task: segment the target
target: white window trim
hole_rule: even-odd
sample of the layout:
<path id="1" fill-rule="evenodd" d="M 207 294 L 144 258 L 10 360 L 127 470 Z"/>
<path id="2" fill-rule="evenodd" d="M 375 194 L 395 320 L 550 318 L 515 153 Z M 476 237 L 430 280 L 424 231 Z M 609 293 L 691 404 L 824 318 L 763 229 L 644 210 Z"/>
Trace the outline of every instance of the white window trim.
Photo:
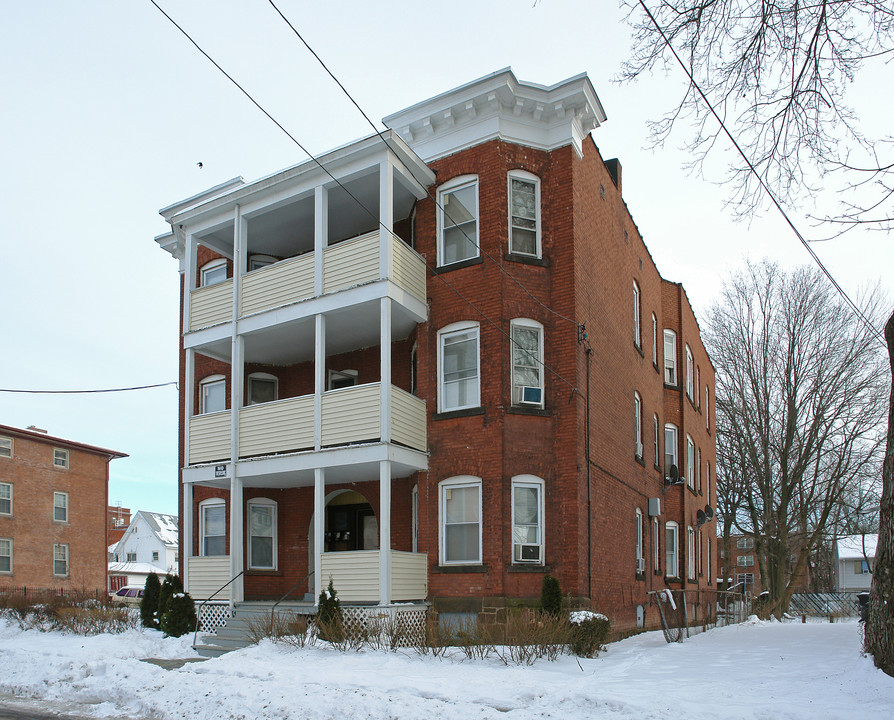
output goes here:
<path id="1" fill-rule="evenodd" d="M 54 577 L 70 577 L 70 561 L 69 548 L 68 544 L 53 544 L 53 573 Z M 64 548 L 64 552 L 65 572 L 60 574 L 56 572 L 56 565 L 57 559 L 56 554 L 57 548 Z"/>
<path id="2" fill-rule="evenodd" d="M 687 454 L 686 458 L 687 462 L 686 471 L 686 482 L 689 487 L 695 489 L 695 447 L 694 442 L 691 436 L 688 433 L 686 437 L 687 445 Z"/>
<path id="3" fill-rule="evenodd" d="M 660 452 L 659 429 L 660 423 L 657 414 L 653 414 L 653 432 L 654 436 L 653 440 L 654 446 L 654 466 L 656 469 L 660 469 Z"/>
<path id="4" fill-rule="evenodd" d="M 226 258 L 219 258 L 212 260 L 205 264 L 200 269 L 200 287 L 208 287 L 223 282 L 227 279 L 225 274 L 223 279 L 213 283 L 209 284 L 206 283 L 206 275 L 211 271 L 215 270 L 221 266 L 225 267 L 227 262 Z"/>
<path id="5" fill-rule="evenodd" d="M 337 370 L 329 369 L 327 376 L 327 392 L 336 389 L 341 390 L 356 386 L 359 382 L 359 371 L 352 369 Z M 349 379 L 353 380 L 353 385 L 340 388 L 333 388 L 333 382 L 343 379 Z"/>
<path id="6" fill-rule="evenodd" d="M 665 474 L 669 476 L 670 472 L 670 466 L 667 461 L 667 456 L 670 455 L 674 458 L 672 464 L 676 466 L 679 472 L 678 454 L 679 448 L 679 431 L 676 425 L 667 422 L 664 427 L 665 433 L 664 453 L 665 457 L 665 466 L 664 470 Z M 667 438 L 667 434 L 669 430 L 673 431 L 674 442 L 669 453 Z"/>
<path id="7" fill-rule="evenodd" d="M 480 256 L 480 196 L 477 175 L 465 175 L 453 179 L 438 188 L 437 197 L 437 263 L 438 267 L 448 266 L 456 263 L 463 262 Z M 474 254 L 470 257 L 448 263 L 444 262 L 444 242 L 445 216 L 443 199 L 444 195 L 452 193 L 467 186 L 475 186 L 475 213 L 476 231 Z"/>
<path id="8" fill-rule="evenodd" d="M 634 412 L 635 434 L 635 458 L 642 461 L 644 455 L 642 425 L 642 399 L 638 392 L 634 391 Z"/>
<path id="9" fill-rule="evenodd" d="M 12 538 L 0 537 L 0 541 L 8 542 L 9 546 L 9 570 L 0 570 L 0 575 L 12 575 L 14 572 L 14 554 L 13 547 L 14 543 Z"/>
<path id="10" fill-rule="evenodd" d="M 0 436 L 0 458 L 14 458 L 14 438 L 6 436 Z"/>
<path id="11" fill-rule="evenodd" d="M 412 552 L 418 552 L 418 484 L 413 486 L 411 493 L 411 528 Z"/>
<path id="12" fill-rule="evenodd" d="M 205 550 L 205 541 L 206 537 L 205 528 L 205 509 L 210 507 L 219 506 L 224 507 L 224 536 L 225 550 L 227 550 L 226 545 L 226 501 L 220 498 L 210 498 L 199 503 L 198 509 L 199 521 L 199 556 L 206 557 Z M 229 552 L 225 552 L 224 555 L 229 555 Z M 210 557 L 220 557 L 218 556 L 207 556 Z"/>
<path id="13" fill-rule="evenodd" d="M 4 487 L 8 488 L 9 492 L 9 512 L 0 512 L 0 516 L 9 517 L 13 516 L 14 510 L 14 487 L 12 483 L 0 482 L 0 487 Z"/>
<path id="14" fill-rule="evenodd" d="M 686 379 L 686 394 L 690 401 L 694 401 L 694 394 L 693 390 L 694 386 L 694 363 L 691 350 L 688 344 L 685 345 Z"/>
<path id="15" fill-rule="evenodd" d="M 253 272 L 276 263 L 278 259 L 272 256 L 261 254 L 251 254 L 248 258 L 248 272 Z"/>
<path id="16" fill-rule="evenodd" d="M 652 539 L 653 543 L 653 571 L 657 571 L 661 566 L 661 557 L 660 542 L 661 532 L 660 523 L 658 517 L 653 517 L 653 535 Z"/>
<path id="17" fill-rule="evenodd" d="M 541 232 L 541 201 L 540 178 L 532 173 L 521 170 L 513 170 L 508 173 L 507 181 L 508 201 L 508 249 L 511 254 L 542 258 Z M 519 251 L 512 246 L 512 178 L 532 183 L 535 189 L 535 199 L 536 215 L 535 224 L 536 250 L 534 254 Z"/>
<path id="18" fill-rule="evenodd" d="M 664 350 L 664 384 L 676 387 L 679 383 L 679 379 L 677 371 L 676 342 L 677 342 L 676 333 L 672 330 L 668 329 L 664 329 L 663 333 L 664 341 L 663 352 Z M 668 382 L 670 373 L 673 373 L 673 382 Z M 668 353 L 668 346 L 670 340 L 672 353 Z"/>
<path id="19" fill-rule="evenodd" d="M 69 492 L 54 491 L 53 498 L 53 522 L 62 523 L 69 523 Z M 56 516 L 56 511 L 58 507 L 63 507 L 65 511 L 65 517 L 59 520 Z M 61 498 L 64 498 L 64 506 L 57 505 L 57 498 Z"/>
<path id="20" fill-rule="evenodd" d="M 259 372 L 253 372 L 248 375 L 246 386 L 246 405 L 262 404 L 264 403 L 256 403 L 251 400 L 251 396 L 252 380 L 271 381 L 274 383 L 274 396 L 272 402 L 278 401 L 278 379 L 276 376 L 269 373 Z"/>
<path id="21" fill-rule="evenodd" d="M 224 375 L 220 374 L 215 374 L 213 375 L 207 376 L 199 382 L 199 399 L 198 397 L 199 414 L 209 414 L 205 407 L 205 387 L 219 383 L 224 383 L 224 409 L 219 411 L 212 411 L 215 412 L 222 412 L 226 410 L 226 379 Z"/>
<path id="22" fill-rule="evenodd" d="M 482 483 L 481 478 L 473 476 L 456 476 L 439 482 L 438 500 L 439 504 L 439 561 L 441 565 L 478 565 L 482 564 L 483 549 L 482 545 L 483 537 L 482 529 L 483 525 L 482 508 Z M 446 509 L 445 490 L 452 488 L 465 488 L 475 486 L 478 490 L 478 547 L 479 555 L 477 560 L 447 561 L 446 556 Z"/>
<path id="23" fill-rule="evenodd" d="M 752 549 L 754 546 L 754 542 L 753 538 L 749 537 L 741 537 L 737 539 L 737 549 Z"/>
<path id="24" fill-rule="evenodd" d="M 635 554 L 637 561 L 644 560 L 644 544 L 643 540 L 644 520 L 644 516 L 642 511 L 638 506 L 635 510 L 635 530 L 636 534 L 635 545 Z"/>
<path id="25" fill-rule="evenodd" d="M 53 466 L 58 469 L 69 469 L 70 463 L 70 455 L 69 450 L 62 448 L 54 448 Z M 62 462 L 59 462 L 60 458 Z"/>
<path id="26" fill-rule="evenodd" d="M 667 532 L 672 530 L 674 539 L 673 548 L 669 549 L 667 539 L 665 539 L 665 553 L 666 563 L 665 573 L 666 577 L 674 578 L 679 577 L 679 524 L 673 521 L 669 521 L 665 523 L 665 538 L 667 538 Z M 672 563 L 667 562 L 668 553 L 672 557 L 673 561 Z"/>
<path id="27" fill-rule="evenodd" d="M 642 348 L 641 325 L 641 294 L 640 289 L 636 281 L 633 281 L 634 303 L 634 342 L 637 348 Z"/>
<path id="28" fill-rule="evenodd" d="M 451 324 L 442 328 L 438 332 L 437 357 L 438 389 L 438 412 L 449 412 L 477 407 L 481 407 L 481 338 L 480 327 L 477 322 L 464 321 Z M 445 408 L 444 403 L 444 370 L 443 366 L 444 340 L 451 335 L 472 329 L 476 331 L 477 358 L 478 403 L 470 405 L 464 405 L 455 407 Z"/>
<path id="29" fill-rule="evenodd" d="M 657 318 L 654 312 L 652 314 L 652 332 L 653 340 L 652 357 L 653 363 L 656 367 L 658 364 L 658 329 Z"/>
<path id="30" fill-rule="evenodd" d="M 260 497 L 249 499 L 247 505 L 245 522 L 246 520 L 247 558 L 247 566 L 251 569 L 278 571 L 278 503 L 268 498 Z M 251 529 L 251 510 L 253 506 L 266 507 L 272 507 L 272 566 L 256 566 L 252 564 L 252 549 L 251 544 L 252 540 Z"/>
<path id="31" fill-rule="evenodd" d="M 691 526 L 687 526 L 687 537 L 688 543 L 687 552 L 687 575 L 689 580 L 695 580 L 695 565 L 696 561 L 695 554 L 695 534 L 694 530 Z"/>
<path id="32" fill-rule="evenodd" d="M 705 387 L 705 411 L 706 431 L 710 434 L 710 392 L 707 384 Z"/>
<path id="33" fill-rule="evenodd" d="M 511 538 L 512 564 L 525 565 L 544 565 L 545 552 L 544 511 L 544 482 L 541 478 L 531 475 L 519 475 L 513 477 L 511 481 L 511 531 L 514 531 L 515 523 L 515 487 L 536 487 L 538 495 L 538 535 L 539 561 L 522 561 L 516 560 L 516 556 L 514 539 Z"/>
<path id="34" fill-rule="evenodd" d="M 515 386 L 514 359 L 515 346 L 514 335 L 515 327 L 523 327 L 537 330 L 539 335 L 538 348 L 538 354 L 535 359 L 537 364 L 539 379 L 539 386 L 541 393 L 541 401 L 537 407 L 543 408 L 545 404 L 545 380 L 543 355 L 544 351 L 544 329 L 542 323 L 526 318 L 514 318 L 510 324 L 510 369 L 511 391 L 511 405 L 516 406 L 533 406 L 529 403 L 521 403 L 520 392 L 521 386 Z M 479 396 L 480 394 L 480 374 L 481 370 L 480 355 L 480 335 L 479 338 Z"/>
<path id="35" fill-rule="evenodd" d="M 705 495 L 707 503 L 710 504 L 711 499 L 710 492 L 710 462 L 706 460 L 705 475 Z"/>

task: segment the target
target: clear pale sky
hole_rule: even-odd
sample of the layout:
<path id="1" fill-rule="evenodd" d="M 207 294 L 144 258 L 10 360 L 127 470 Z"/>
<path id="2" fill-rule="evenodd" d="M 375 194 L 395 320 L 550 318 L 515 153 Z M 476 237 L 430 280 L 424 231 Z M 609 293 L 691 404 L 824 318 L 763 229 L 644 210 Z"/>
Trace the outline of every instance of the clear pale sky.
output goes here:
<path id="1" fill-rule="evenodd" d="M 6 3 L 0 33 L 0 204 L 2 210 L 0 292 L 4 331 L 0 355 L 0 388 L 39 390 L 101 389 L 177 381 L 178 364 L 178 265 L 152 239 L 168 229 L 157 210 L 239 174 L 249 181 L 305 160 L 306 156 L 230 84 L 147 0 Z M 683 283 L 699 317 L 703 319 L 726 274 L 748 259 L 773 258 L 788 267 L 809 262 L 807 253 L 775 214 L 737 225 L 723 206 L 720 165 L 705 179 L 683 169 L 682 134 L 661 151 L 648 150 L 646 121 L 671 107 L 685 82 L 677 69 L 627 87 L 612 83 L 629 48 L 629 33 L 615 2 L 558 0 L 456 0 L 449 5 L 279 0 L 282 9 L 373 120 L 509 65 L 520 80 L 548 85 L 586 71 L 609 117 L 593 136 L 604 157 L 621 159 L 624 197 L 663 277 Z M 368 125 L 264 0 L 158 0 L 160 5 L 312 152 L 319 153 L 371 133 Z M 172 386 L 153 390 L 87 395 L 0 394 L 0 424 L 43 427 L 51 434 L 128 453 L 130 458 L 112 461 L 109 498 L 133 510 L 177 511 L 177 390 Z M 814 248 L 851 295 L 877 282 L 893 298 L 894 247 L 886 234 L 856 233 Z M 884 133 L 894 102 L 877 88 L 892 87 L 891 69 L 863 74 L 852 95 L 869 132 Z M 793 208 L 791 214 L 807 237 L 823 235 L 804 218 L 808 208 Z"/>

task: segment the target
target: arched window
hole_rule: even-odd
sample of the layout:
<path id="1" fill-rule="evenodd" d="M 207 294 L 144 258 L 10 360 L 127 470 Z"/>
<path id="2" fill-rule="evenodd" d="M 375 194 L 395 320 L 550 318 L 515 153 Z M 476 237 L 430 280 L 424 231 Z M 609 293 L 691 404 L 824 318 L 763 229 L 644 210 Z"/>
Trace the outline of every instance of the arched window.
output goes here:
<path id="1" fill-rule="evenodd" d="M 219 258 L 208 262 L 202 266 L 200 273 L 201 283 L 202 287 L 213 285 L 227 280 L 227 262 L 225 258 Z"/>
<path id="2" fill-rule="evenodd" d="M 664 380 L 665 384 L 675 386 L 677 385 L 676 358 L 676 332 L 665 328 L 664 333 Z"/>
<path id="3" fill-rule="evenodd" d="M 203 378 L 200 382 L 200 406 L 199 413 L 203 414 L 224 411 L 226 408 L 226 381 L 223 375 L 217 374 Z"/>
<path id="4" fill-rule="evenodd" d="M 679 466 L 677 460 L 678 444 L 678 429 L 674 424 L 666 423 L 664 431 L 664 446 L 665 465 L 664 469 L 665 475 L 670 476 L 672 466 L 676 466 L 679 472 Z"/>
<path id="5" fill-rule="evenodd" d="M 512 394 L 512 405 L 544 407 L 543 341 L 543 325 L 533 320 L 522 318 L 516 318 L 511 321 Z"/>
<path id="6" fill-rule="evenodd" d="M 532 475 L 519 475 L 512 478 L 512 562 L 518 564 L 533 564 L 542 565 L 544 561 L 543 532 L 543 479 Z"/>
<path id="7" fill-rule="evenodd" d="M 642 348 L 641 329 L 641 300 L 640 289 L 635 279 L 633 282 L 633 304 L 634 320 L 633 324 L 634 338 L 634 342 L 637 348 Z"/>
<path id="8" fill-rule="evenodd" d="M 438 395 L 439 411 L 444 412 L 476 407 L 480 406 L 480 372 L 479 325 L 475 322 L 461 322 L 449 325 L 441 329 L 438 334 L 438 381 L 439 390 Z"/>
<path id="9" fill-rule="evenodd" d="M 665 576 L 673 578 L 679 577 L 678 558 L 679 527 L 676 522 L 670 521 L 665 524 Z"/>
<path id="10" fill-rule="evenodd" d="M 634 391 L 634 421 L 635 457 L 641 461 L 643 457 L 642 424 L 642 401 L 639 393 Z"/>
<path id="11" fill-rule="evenodd" d="M 453 179 L 438 190 L 438 265 L 443 266 L 474 258 L 479 256 L 478 239 L 478 176 L 464 176 Z"/>
<path id="12" fill-rule="evenodd" d="M 645 569 L 645 560 L 643 552 L 643 513 L 640 508 L 636 508 L 635 513 L 635 533 L 636 531 L 635 544 L 636 573 L 643 573 Z"/>
<path id="13" fill-rule="evenodd" d="M 539 258 L 541 255 L 540 180 L 537 176 L 523 170 L 512 170 L 508 176 L 509 208 L 509 253 Z"/>
<path id="14" fill-rule="evenodd" d="M 278 400 L 278 380 L 276 376 L 268 373 L 257 372 L 249 374 L 248 379 L 246 397 L 246 405 L 260 404 Z"/>

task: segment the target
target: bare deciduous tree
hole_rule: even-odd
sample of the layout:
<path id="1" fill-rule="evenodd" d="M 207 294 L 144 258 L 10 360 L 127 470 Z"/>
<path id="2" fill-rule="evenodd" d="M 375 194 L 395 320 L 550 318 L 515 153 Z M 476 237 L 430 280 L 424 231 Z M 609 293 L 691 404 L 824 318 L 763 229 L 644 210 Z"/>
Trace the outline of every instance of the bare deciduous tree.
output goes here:
<path id="1" fill-rule="evenodd" d="M 720 443 L 730 445 L 718 453 L 718 494 L 728 494 L 720 485 L 727 482 L 741 483 L 742 503 L 732 522 L 755 535 L 755 550 L 764 587 L 769 591 L 772 610 L 778 615 L 786 610 L 796 582 L 804 575 L 811 555 L 825 543 L 836 523 L 843 500 L 862 496 L 860 491 L 881 442 L 886 374 L 878 338 L 856 319 L 818 270 L 803 268 L 787 273 L 767 262 L 751 265 L 728 281 L 710 313 L 706 341 L 717 372 L 716 402 L 718 427 L 723 433 Z M 870 300 L 866 310 L 870 317 L 877 313 L 877 301 Z"/>
<path id="2" fill-rule="evenodd" d="M 699 93 L 700 88 L 726 123 L 763 181 L 785 202 L 812 194 L 811 179 L 838 170 L 842 184 L 838 189 L 860 187 L 871 192 L 858 198 L 852 193 L 832 220 L 848 227 L 858 223 L 885 230 L 894 227 L 894 148 L 890 138 L 868 139 L 860 132 L 859 113 L 846 104 L 847 89 L 858 72 L 869 62 L 882 64 L 894 56 L 894 2 L 890 0 L 817 0 L 813 2 L 746 0 L 663 0 L 643 3 L 627 0 L 628 19 L 634 30 L 632 55 L 622 69 L 622 80 L 633 80 L 663 64 L 676 63 L 664 39 L 673 45 L 692 77 L 679 104 L 652 127 L 654 140 L 660 144 L 677 124 L 691 122 L 692 166 L 701 166 L 706 157 L 730 146 L 717 140 L 722 132 Z M 745 216 L 768 200 L 747 163 L 736 158 L 730 165 L 734 201 Z M 644 7 L 652 5 L 650 18 Z"/>

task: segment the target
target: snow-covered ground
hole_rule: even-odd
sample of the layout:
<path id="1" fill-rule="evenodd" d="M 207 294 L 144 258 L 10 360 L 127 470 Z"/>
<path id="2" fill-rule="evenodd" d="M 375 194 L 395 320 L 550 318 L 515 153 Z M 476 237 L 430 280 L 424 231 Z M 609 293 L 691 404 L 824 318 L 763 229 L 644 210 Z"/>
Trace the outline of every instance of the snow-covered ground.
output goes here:
<path id="1" fill-rule="evenodd" d="M 0 619 L 0 693 L 52 703 L 62 703 L 76 713 L 101 717 L 159 718 L 165 720 L 336 718 L 580 718 L 584 717 L 653 719 L 732 718 L 770 720 L 851 718 L 889 720 L 894 716 L 894 679 L 876 670 L 870 660 L 861 656 L 857 624 L 750 623 L 716 630 L 668 646 L 661 633 L 646 633 L 612 645 L 596 660 L 579 660 L 566 656 L 553 663 L 542 659 L 532 667 L 506 667 L 497 660 L 436 659 L 420 657 L 411 651 L 394 653 L 368 651 L 346 654 L 320 647 L 288 648 L 267 642 L 211 661 L 190 663 L 173 671 L 143 662 L 141 658 L 195 658 L 188 639 L 165 639 L 157 631 L 131 631 L 123 635 L 86 637 L 27 631 Z"/>

